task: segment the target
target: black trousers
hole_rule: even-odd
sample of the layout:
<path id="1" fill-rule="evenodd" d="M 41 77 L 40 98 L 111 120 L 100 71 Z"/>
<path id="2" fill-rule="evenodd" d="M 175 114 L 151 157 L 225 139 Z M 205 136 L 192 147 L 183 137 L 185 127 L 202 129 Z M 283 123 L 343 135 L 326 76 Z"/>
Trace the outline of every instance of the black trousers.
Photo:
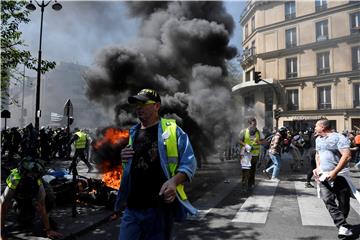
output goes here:
<path id="1" fill-rule="evenodd" d="M 320 191 L 321 197 L 327 208 L 333 220 L 335 225 L 339 228 L 343 225 L 347 225 L 346 219 L 349 213 L 350 207 L 350 197 L 351 193 L 347 182 L 345 178 L 341 176 L 337 176 L 332 186 L 328 181 L 322 182 L 320 185 Z M 339 204 L 335 203 L 336 198 Z"/>
<path id="2" fill-rule="evenodd" d="M 255 185 L 255 180 L 256 166 L 259 156 L 252 156 L 251 163 L 251 168 L 249 169 L 242 169 L 242 186 L 243 190 L 248 190 L 253 187 L 254 183 Z"/>
<path id="3" fill-rule="evenodd" d="M 87 166 L 90 171 L 92 168 L 91 164 L 90 164 L 85 156 L 85 149 L 76 149 L 74 155 L 73 160 L 76 161 L 79 156 L 80 158 Z"/>

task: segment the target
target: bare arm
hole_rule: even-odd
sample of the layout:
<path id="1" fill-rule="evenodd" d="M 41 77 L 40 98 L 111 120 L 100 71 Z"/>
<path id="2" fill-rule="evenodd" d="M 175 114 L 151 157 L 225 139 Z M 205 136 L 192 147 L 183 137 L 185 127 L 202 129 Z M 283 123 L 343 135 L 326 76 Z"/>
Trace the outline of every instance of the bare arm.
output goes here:
<path id="1" fill-rule="evenodd" d="M 318 151 L 316 151 L 315 159 L 316 161 L 316 167 L 313 171 L 314 176 L 317 178 L 319 177 L 320 165 L 320 157 Z"/>
<path id="2" fill-rule="evenodd" d="M 328 179 L 331 180 L 335 180 L 336 177 L 339 172 L 344 168 L 351 158 L 351 154 L 350 149 L 346 148 L 348 149 L 339 149 L 340 153 L 341 153 L 341 157 L 338 164 L 337 165 L 334 170 L 332 170 L 329 174 Z"/>
<path id="3" fill-rule="evenodd" d="M 177 185 L 182 184 L 186 181 L 187 177 L 186 174 L 185 174 L 181 172 L 177 172 L 174 176 L 165 182 L 162 186 L 160 190 L 159 195 L 164 195 L 164 198 L 165 202 L 170 203 L 174 201 L 176 196 L 176 189 Z"/>

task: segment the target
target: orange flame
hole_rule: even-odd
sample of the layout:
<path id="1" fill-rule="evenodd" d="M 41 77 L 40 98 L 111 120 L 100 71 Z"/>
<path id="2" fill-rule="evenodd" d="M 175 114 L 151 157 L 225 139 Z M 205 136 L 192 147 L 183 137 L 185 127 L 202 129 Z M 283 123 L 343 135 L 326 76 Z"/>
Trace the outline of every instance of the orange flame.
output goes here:
<path id="1" fill-rule="evenodd" d="M 103 175 L 102 180 L 105 184 L 107 186 L 114 189 L 119 189 L 120 185 L 120 180 L 122 176 L 122 167 L 120 166 L 116 167 L 118 168 L 113 169 L 110 171 L 105 172 Z"/>
<path id="2" fill-rule="evenodd" d="M 115 167 L 110 168 L 110 162 L 105 159 L 103 159 L 102 164 L 102 169 L 104 173 L 102 179 L 102 180 L 105 184 L 107 186 L 114 189 L 119 189 L 123 170 L 122 168 L 120 159 L 118 160 L 119 164 L 114 168 Z M 129 136 L 129 130 L 122 130 L 114 128 L 107 128 L 102 139 L 96 141 L 94 145 L 94 149 L 97 150 L 104 144 L 107 143 L 111 145 L 115 145 L 119 144 L 123 142 L 127 143 Z"/>
<path id="3" fill-rule="evenodd" d="M 94 148 L 97 149 L 101 147 L 104 143 L 109 143 L 113 145 L 120 143 L 123 140 L 125 140 L 129 138 L 129 131 L 127 130 L 123 130 L 112 128 L 108 128 L 104 134 L 104 137 L 100 140 L 96 141 Z"/>

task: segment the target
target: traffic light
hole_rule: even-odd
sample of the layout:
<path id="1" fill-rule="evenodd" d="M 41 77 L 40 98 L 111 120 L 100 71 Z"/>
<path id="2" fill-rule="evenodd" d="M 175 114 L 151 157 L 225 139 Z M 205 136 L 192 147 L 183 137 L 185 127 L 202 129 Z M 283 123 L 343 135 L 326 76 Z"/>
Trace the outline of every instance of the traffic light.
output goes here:
<path id="1" fill-rule="evenodd" d="M 274 109 L 274 117 L 275 119 L 279 119 L 280 117 L 281 112 L 280 109 Z"/>
<path id="2" fill-rule="evenodd" d="M 254 79 L 255 83 L 259 83 L 262 79 L 261 78 L 261 72 L 259 72 L 255 71 L 254 74 Z"/>

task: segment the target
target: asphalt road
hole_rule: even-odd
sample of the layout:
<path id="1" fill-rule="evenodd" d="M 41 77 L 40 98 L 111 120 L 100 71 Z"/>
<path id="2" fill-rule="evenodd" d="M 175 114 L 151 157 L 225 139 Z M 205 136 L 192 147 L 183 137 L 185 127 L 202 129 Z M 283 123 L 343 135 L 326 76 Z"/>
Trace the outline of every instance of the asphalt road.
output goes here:
<path id="1" fill-rule="evenodd" d="M 280 177 L 281 181 L 273 183 L 260 174 L 257 175 L 256 186 L 251 194 L 242 194 L 240 183 L 240 167 L 237 161 L 229 161 L 221 162 L 214 158 L 210 164 L 204 164 L 203 169 L 198 171 L 192 184 L 187 187 L 189 196 L 193 203 L 200 211 L 200 216 L 194 219 L 190 219 L 180 224 L 176 224 L 175 238 L 183 240 L 210 239 L 217 239 L 286 240 L 322 240 L 337 239 L 337 229 L 333 224 L 321 200 L 316 197 L 316 190 L 304 188 L 305 174 L 305 167 L 296 173 L 292 172 L 289 167 L 290 157 L 285 155 Z M 97 239 L 101 240 L 110 239 L 117 239 L 119 231 L 120 220 L 107 222 L 76 238 L 78 240 Z M 360 204 L 352 199 L 348 222 L 353 225 L 353 230 L 357 235 L 354 239 L 358 239 L 360 231 Z M 352 169 L 352 179 L 359 190 L 360 187 L 360 172 Z"/>

